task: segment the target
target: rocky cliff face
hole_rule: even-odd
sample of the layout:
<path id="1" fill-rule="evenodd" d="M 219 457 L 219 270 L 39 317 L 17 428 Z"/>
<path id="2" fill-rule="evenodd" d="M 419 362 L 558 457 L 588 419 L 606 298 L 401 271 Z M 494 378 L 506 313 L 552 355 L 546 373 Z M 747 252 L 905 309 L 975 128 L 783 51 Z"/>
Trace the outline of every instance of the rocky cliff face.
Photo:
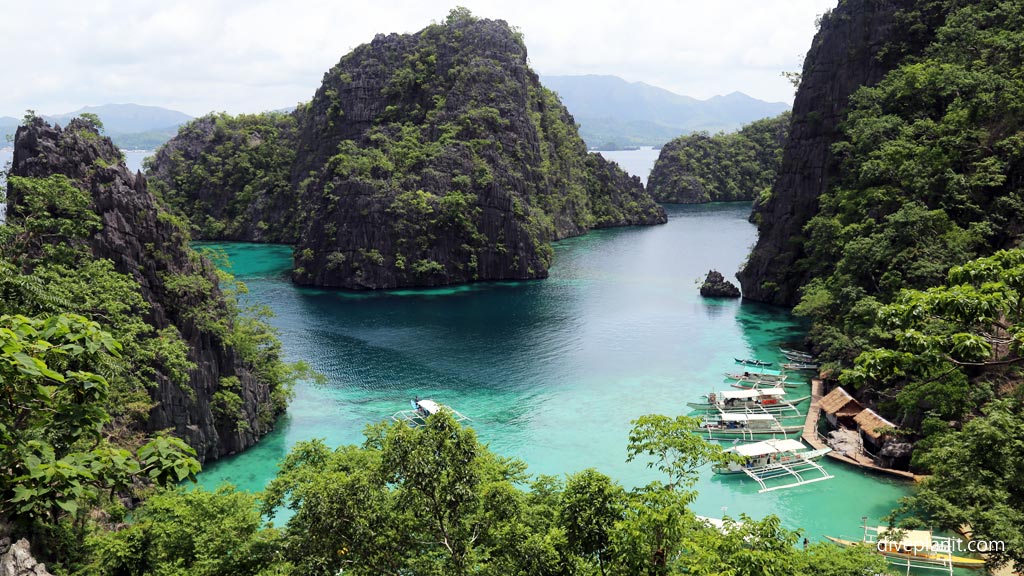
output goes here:
<path id="1" fill-rule="evenodd" d="M 44 564 L 38 563 L 31 553 L 29 541 L 22 539 L 12 543 L 10 537 L 2 537 L 0 541 L 0 576 L 52 576 Z"/>
<path id="2" fill-rule="evenodd" d="M 664 203 L 696 203 L 757 200 L 774 181 L 781 163 L 782 151 L 789 129 L 791 116 L 788 112 L 775 117 L 756 121 L 733 133 L 712 135 L 697 133 L 676 138 L 663 146 L 648 180 L 648 190 L 656 201 Z"/>
<path id="3" fill-rule="evenodd" d="M 173 326 L 188 345 L 188 359 L 194 364 L 185 386 L 176 385 L 159 367 L 150 394 L 156 403 L 146 425 L 150 431 L 171 429 L 196 449 L 200 458 L 206 461 L 247 448 L 268 431 L 273 422 L 269 385 L 258 381 L 222 332 L 213 329 L 196 310 L 202 310 L 230 322 L 225 302 L 218 288 L 214 265 L 189 248 L 184 232 L 148 191 L 146 179 L 125 169 L 119 150 L 86 121 L 74 120 L 64 129 L 38 120 L 17 130 L 11 176 L 42 178 L 61 173 L 92 197 L 91 209 L 101 218 L 102 228 L 87 241 L 94 258 L 111 260 L 118 271 L 134 278 L 149 307 L 145 320 L 158 330 Z M 237 377 L 241 404 L 235 421 L 214 415 L 212 397 L 221 387 L 222 378 Z M 175 279 L 197 279 L 212 287 L 206 293 L 180 289 L 171 285 Z M 9 219 L 18 219 L 21 199 L 15 187 L 10 187 L 7 207 Z"/>
<path id="4" fill-rule="evenodd" d="M 804 255 L 802 233 L 804 225 L 818 210 L 818 197 L 833 183 L 838 167 L 830 146 L 841 137 L 839 125 L 845 118 L 850 95 L 862 85 L 873 85 L 898 63 L 904 51 L 910 51 L 923 42 L 912 29 L 929 29 L 919 23 L 902 21 L 897 17 L 900 11 L 911 7 L 916 3 L 911 0 L 844 0 L 824 18 L 805 59 L 801 82 L 794 103 L 791 129 L 783 154 L 782 165 L 768 201 L 757 208 L 760 220 L 758 241 L 747 263 L 738 275 L 745 298 L 789 306 L 799 299 L 799 289 L 807 280 L 806 273 L 794 265 Z"/>
<path id="5" fill-rule="evenodd" d="M 432 25 L 415 35 L 380 35 L 345 57 L 327 73 L 313 100 L 295 111 L 294 159 L 289 180 L 295 214 L 279 227 L 298 227 L 294 280 L 301 284 L 361 289 L 443 285 L 480 280 L 545 278 L 552 254 L 549 242 L 599 227 L 663 223 L 667 217 L 638 184 L 612 163 L 588 155 L 570 114 L 529 68 L 522 38 L 503 21 L 482 20 L 455 10 L 445 23 Z M 167 177 L 186 173 L 187 156 L 160 153 L 151 172 L 168 199 L 203 195 L 182 189 L 181 179 Z M 206 208 L 174 204 L 196 224 L 210 216 Z M 240 239 L 264 240 L 247 229 Z M 173 141 L 168 147 L 187 149 L 193 145 Z M 233 197 L 213 204 L 237 205 Z M 221 194 L 237 194 L 237 188 L 227 187 Z"/>

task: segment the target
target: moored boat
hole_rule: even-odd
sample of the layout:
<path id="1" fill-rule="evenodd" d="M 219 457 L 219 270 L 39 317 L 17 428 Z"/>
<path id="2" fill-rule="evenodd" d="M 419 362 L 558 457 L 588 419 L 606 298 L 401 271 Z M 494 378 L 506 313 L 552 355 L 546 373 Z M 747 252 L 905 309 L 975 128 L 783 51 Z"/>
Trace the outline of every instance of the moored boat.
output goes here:
<path id="1" fill-rule="evenodd" d="M 775 374 L 760 372 L 752 372 L 747 371 L 740 373 L 725 373 L 725 376 L 733 380 L 774 382 L 782 382 L 787 379 L 787 375 L 783 374 Z"/>
<path id="2" fill-rule="evenodd" d="M 814 360 L 814 356 L 809 353 L 780 347 L 779 350 L 785 357 L 793 361 L 801 361 L 808 362 Z"/>
<path id="3" fill-rule="evenodd" d="M 806 446 L 797 440 L 784 438 L 763 441 L 729 448 L 726 452 L 736 454 L 744 459 L 739 462 L 731 462 L 712 468 L 715 473 L 724 475 L 743 474 L 755 480 L 761 487 L 759 493 L 792 487 L 833 478 L 827 471 L 814 461 L 820 458 L 832 449 L 825 448 L 808 451 Z M 767 482 L 781 478 L 793 478 L 792 482 L 769 487 Z"/>
<path id="4" fill-rule="evenodd" d="M 865 516 L 863 528 L 864 532 L 861 541 L 857 541 L 827 536 L 827 540 L 845 547 L 864 546 L 873 552 L 885 556 L 893 566 L 912 568 L 938 569 L 952 573 L 953 568 L 981 569 L 985 567 L 985 560 L 963 556 L 956 556 L 952 554 L 954 547 L 952 538 L 934 535 L 930 530 L 908 530 L 891 528 L 883 526 L 868 527 Z"/>
<path id="5" fill-rule="evenodd" d="M 763 367 L 769 367 L 774 364 L 771 362 L 767 362 L 755 359 L 744 359 L 734 358 L 735 362 L 744 365 Z"/>
<path id="6" fill-rule="evenodd" d="M 455 410 L 432 400 L 417 398 L 411 401 L 412 409 L 397 412 L 391 416 L 393 421 L 400 422 L 404 422 L 413 427 L 425 426 L 427 418 L 439 412 L 444 411 L 451 414 L 457 422 L 462 422 L 470 419 Z"/>
<path id="7" fill-rule="evenodd" d="M 793 389 L 799 386 L 807 386 L 806 382 L 801 384 L 776 381 L 762 381 L 756 380 L 750 381 L 744 380 L 740 380 L 729 385 L 732 387 L 745 390 L 752 389 L 774 388 L 775 387 L 787 389 Z"/>
<path id="8" fill-rule="evenodd" d="M 784 363 L 781 365 L 783 369 L 798 371 L 805 371 L 803 370 L 811 371 L 819 369 L 821 365 L 814 363 L 802 363 L 793 362 L 789 363 Z"/>
<path id="9" fill-rule="evenodd" d="M 754 414 L 740 413 L 721 413 L 716 415 L 707 417 L 692 431 L 706 434 L 709 439 L 720 438 L 736 438 L 752 440 L 758 436 L 779 436 L 784 437 L 789 434 L 802 432 L 803 425 L 781 425 L 774 415 L 761 413 Z"/>
<path id="10" fill-rule="evenodd" d="M 789 400 L 785 399 L 786 391 L 778 386 L 768 388 L 755 388 L 718 392 L 705 395 L 706 402 L 688 402 L 687 406 L 699 410 L 717 410 L 723 412 L 750 412 L 779 413 L 792 411 L 799 415 L 799 411 L 795 405 L 807 400 L 809 396 Z"/>

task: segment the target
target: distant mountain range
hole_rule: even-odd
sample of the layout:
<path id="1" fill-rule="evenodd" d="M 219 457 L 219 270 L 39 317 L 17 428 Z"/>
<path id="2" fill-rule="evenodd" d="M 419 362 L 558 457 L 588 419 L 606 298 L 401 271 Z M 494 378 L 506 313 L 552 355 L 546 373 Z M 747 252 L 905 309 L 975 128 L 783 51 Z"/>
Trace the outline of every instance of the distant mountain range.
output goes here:
<path id="1" fill-rule="evenodd" d="M 132 104 L 109 104 L 100 106 L 87 106 L 73 112 L 53 115 L 42 115 L 46 120 L 64 125 L 73 118 L 85 113 L 95 113 L 104 124 L 105 134 L 110 136 L 116 145 L 124 149 L 153 149 L 174 136 L 180 125 L 192 119 L 189 115 L 165 108 Z M 6 116 L 0 118 L 0 134 L 12 136 L 22 120 Z M 0 142 L 0 146 L 6 145 L 6 138 Z"/>
<path id="2" fill-rule="evenodd" d="M 629 82 L 618 77 L 606 75 L 582 75 L 578 76 L 541 76 L 542 83 L 559 94 L 560 98 L 580 125 L 580 133 L 590 148 L 613 149 L 630 146 L 660 145 L 680 135 L 698 131 L 714 132 L 735 130 L 755 120 L 775 116 L 791 107 L 784 102 L 766 102 L 738 92 L 703 100 L 681 95 L 641 82 Z"/>
<path id="3" fill-rule="evenodd" d="M 628 82 L 616 76 L 600 75 L 541 76 L 542 84 L 557 92 L 580 126 L 580 134 L 590 148 L 609 150 L 634 146 L 659 146 L 681 135 L 699 131 L 717 132 L 735 130 L 755 120 L 775 116 L 791 107 L 786 103 L 763 101 L 738 92 L 703 100 L 681 95 L 641 82 Z M 42 116 L 50 121 L 64 124 L 82 113 L 94 113 L 102 120 L 107 135 L 122 149 L 154 149 L 175 135 L 179 126 L 192 119 L 189 115 L 165 108 L 132 104 L 109 104 L 100 106 L 88 106 L 69 113 Z M 0 117 L 0 135 L 13 135 L 22 119 L 10 117 Z M 0 137 L 0 148 L 7 144 Z"/>

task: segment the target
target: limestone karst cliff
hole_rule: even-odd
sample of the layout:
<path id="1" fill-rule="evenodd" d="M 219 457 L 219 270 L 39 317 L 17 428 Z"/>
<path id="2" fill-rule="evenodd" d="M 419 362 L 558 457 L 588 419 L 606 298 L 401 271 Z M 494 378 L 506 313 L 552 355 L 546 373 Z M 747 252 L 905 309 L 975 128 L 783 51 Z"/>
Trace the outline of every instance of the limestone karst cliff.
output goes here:
<path id="1" fill-rule="evenodd" d="M 234 120 L 205 118 L 186 128 L 158 154 L 149 171 L 161 194 L 206 237 L 262 241 L 296 243 L 294 281 L 301 284 L 358 289 L 445 285 L 480 280 L 544 278 L 552 261 L 550 242 L 601 227 L 664 223 L 666 216 L 639 183 L 613 164 L 588 154 L 571 116 L 554 93 L 544 88 L 528 65 L 526 48 L 520 34 L 503 21 L 479 19 L 457 9 L 445 21 L 413 34 L 381 35 L 342 58 L 325 76 L 313 99 L 293 112 L 294 130 L 265 128 L 285 120 L 264 118 L 263 128 L 251 129 Z M 255 166 L 253 158 L 270 148 L 295 150 L 289 173 L 254 181 L 233 177 L 237 165 Z M 200 177 L 214 167 L 224 185 L 213 191 Z M 242 135 L 217 134 L 218 126 Z"/>
<path id="2" fill-rule="evenodd" d="M 277 361 L 274 350 L 240 349 L 244 330 L 231 304 L 218 287 L 216 267 L 189 247 L 186 232 L 147 189 L 145 177 L 127 171 L 119 150 L 88 121 L 75 118 L 64 129 L 37 118 L 17 130 L 7 196 L 8 225 L 26 230 L 17 240 L 23 245 L 4 258 L 26 275 L 52 269 L 42 282 L 51 282 L 50 297 L 60 295 L 59 308 L 96 318 L 105 328 L 139 342 L 138 355 L 124 360 L 149 374 L 142 381 L 153 403 L 144 422 L 134 423 L 149 432 L 170 429 L 196 449 L 200 459 L 209 460 L 247 448 L 272 429 L 276 417 L 285 407 L 277 381 L 263 371 Z M 61 274 L 86 274 L 83 265 L 110 260 L 113 270 L 101 278 L 128 277 L 119 284 L 142 296 L 137 302 L 126 299 L 117 317 L 144 319 L 144 323 L 125 330 L 108 312 L 90 307 L 92 301 L 101 297 L 82 292 L 91 288 L 62 281 Z M 87 233 L 72 233 L 61 219 L 69 216 L 70 193 L 81 194 L 80 218 L 92 221 Z M 39 192 L 55 181 L 68 186 L 60 197 L 47 197 Z M 44 313 L 48 310 L 33 310 L 35 303 L 25 302 L 19 309 L 20 313 Z M 174 359 L 174 344 L 180 344 L 184 358 Z M 116 369 L 112 378 L 116 387 L 119 380 Z"/>
<path id="3" fill-rule="evenodd" d="M 758 241 L 746 265 L 738 275 L 745 298 L 785 305 L 794 305 L 799 297 L 799 289 L 807 280 L 807 276 L 794 264 L 805 255 L 802 235 L 803 227 L 817 211 L 819 197 L 834 181 L 839 166 L 831 146 L 841 138 L 840 124 L 845 120 L 851 94 L 862 86 L 876 83 L 899 62 L 903 54 L 896 44 L 919 42 L 918 38 L 907 30 L 915 23 L 899 21 L 895 15 L 915 4 L 910 0 L 847 0 L 839 4 L 823 21 L 805 58 L 799 87 L 794 102 L 790 132 L 783 153 L 782 163 L 769 200 L 758 208 L 760 224 Z"/>

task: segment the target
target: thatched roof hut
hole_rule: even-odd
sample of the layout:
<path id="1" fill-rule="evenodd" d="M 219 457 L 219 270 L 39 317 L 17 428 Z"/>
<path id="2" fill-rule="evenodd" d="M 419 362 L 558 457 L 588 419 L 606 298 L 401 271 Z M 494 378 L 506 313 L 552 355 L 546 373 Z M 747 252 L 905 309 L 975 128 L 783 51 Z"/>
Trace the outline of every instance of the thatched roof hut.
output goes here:
<path id="1" fill-rule="evenodd" d="M 852 418 L 864 410 L 863 406 L 854 398 L 841 387 L 837 387 L 822 398 L 819 405 L 822 411 L 831 416 Z"/>
<path id="2" fill-rule="evenodd" d="M 879 448 L 885 442 L 887 433 L 896 427 L 894 424 L 883 418 L 871 409 L 865 409 L 853 418 L 860 430 L 867 440 Z"/>

